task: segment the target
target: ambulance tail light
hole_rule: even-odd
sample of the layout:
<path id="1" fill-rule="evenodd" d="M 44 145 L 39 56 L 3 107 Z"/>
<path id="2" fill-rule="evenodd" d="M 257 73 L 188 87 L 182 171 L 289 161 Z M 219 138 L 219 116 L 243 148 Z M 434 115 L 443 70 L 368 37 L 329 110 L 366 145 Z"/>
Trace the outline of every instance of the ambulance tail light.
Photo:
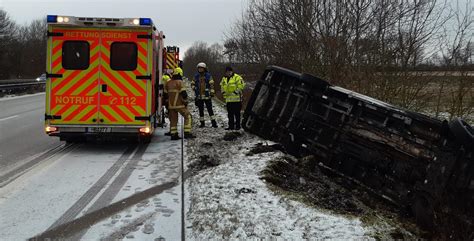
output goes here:
<path id="1" fill-rule="evenodd" d="M 47 134 L 57 131 L 58 129 L 57 127 L 47 126 L 45 127 L 45 131 Z"/>
<path id="2" fill-rule="evenodd" d="M 149 127 L 142 127 L 144 128 L 140 128 L 139 132 L 145 134 L 150 134 L 151 132 L 151 128 Z"/>
<path id="3" fill-rule="evenodd" d="M 152 21 L 151 18 L 140 18 L 139 20 L 139 24 L 142 25 L 152 25 Z"/>

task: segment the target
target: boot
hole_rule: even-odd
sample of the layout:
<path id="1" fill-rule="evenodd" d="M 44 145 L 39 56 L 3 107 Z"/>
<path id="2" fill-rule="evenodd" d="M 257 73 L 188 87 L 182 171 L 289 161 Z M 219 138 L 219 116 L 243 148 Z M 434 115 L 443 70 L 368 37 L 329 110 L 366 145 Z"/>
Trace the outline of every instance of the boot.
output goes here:
<path id="1" fill-rule="evenodd" d="M 184 138 L 187 139 L 192 139 L 197 137 L 195 136 L 191 133 L 184 133 Z"/>
<path id="2" fill-rule="evenodd" d="M 181 139 L 178 134 L 175 134 L 171 135 L 171 140 L 177 140 Z"/>
<path id="3" fill-rule="evenodd" d="M 203 128 L 205 127 L 205 123 L 206 122 L 202 121 L 200 122 L 200 126 L 198 127 Z"/>
<path id="4" fill-rule="evenodd" d="M 169 131 L 164 134 L 166 136 L 171 136 L 171 132 Z"/>
<path id="5" fill-rule="evenodd" d="M 217 122 L 214 120 L 210 121 L 212 122 L 212 127 L 214 128 L 218 128 Z"/>

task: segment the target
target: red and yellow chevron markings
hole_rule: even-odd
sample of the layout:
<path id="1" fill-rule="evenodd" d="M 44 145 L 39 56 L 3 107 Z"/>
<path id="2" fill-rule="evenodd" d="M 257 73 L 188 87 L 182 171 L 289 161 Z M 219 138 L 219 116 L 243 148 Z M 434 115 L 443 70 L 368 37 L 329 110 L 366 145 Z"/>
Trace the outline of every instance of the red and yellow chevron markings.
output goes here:
<path id="1" fill-rule="evenodd" d="M 62 78 L 53 78 L 51 88 L 51 115 L 61 115 L 61 120 L 54 120 L 55 123 L 63 123 L 76 124 L 91 123 L 93 119 L 97 117 L 97 96 L 98 90 L 100 45 L 99 44 L 99 39 L 93 39 L 87 40 L 90 48 L 90 53 L 89 68 L 86 70 L 65 70 L 62 65 L 62 46 L 66 38 L 53 41 L 51 65 L 52 73 L 62 74 Z"/>
<path id="2" fill-rule="evenodd" d="M 169 69 L 173 69 L 178 67 L 178 62 L 176 60 L 175 53 L 167 53 L 166 56 L 166 66 L 167 64 L 166 68 Z"/>
<path id="3" fill-rule="evenodd" d="M 78 30 L 59 30 L 67 37 L 58 37 L 53 42 L 51 57 L 51 73 L 62 74 L 62 78 L 52 78 L 51 87 L 51 115 L 61 115 L 61 120 L 52 120 L 57 124 L 94 124 L 93 120 L 103 119 L 103 124 L 143 124 L 143 120 L 137 121 L 135 116 L 147 116 L 147 80 L 136 79 L 136 76 L 143 76 L 148 74 L 148 39 L 137 39 L 137 35 L 144 35 L 144 33 L 125 31 L 111 31 L 101 32 L 90 29 L 82 29 Z M 62 65 L 62 44 L 67 40 L 88 41 L 90 48 L 90 55 L 89 68 L 85 70 L 65 70 Z M 122 42 L 133 42 L 137 44 L 137 69 L 132 71 L 115 71 L 110 68 L 110 48 L 113 41 Z M 132 36 L 128 39 L 117 39 L 117 36 Z M 107 85 L 107 91 L 101 92 L 101 85 Z M 68 36 L 85 36 L 82 40 Z"/>
<path id="4" fill-rule="evenodd" d="M 136 121 L 134 116 L 145 116 L 146 112 L 147 80 L 137 80 L 135 76 L 146 75 L 148 71 L 148 61 L 147 40 L 136 40 L 136 38 L 132 41 L 137 44 L 137 69 L 132 71 L 115 71 L 110 68 L 110 49 L 114 39 L 103 39 L 101 50 L 101 84 L 106 84 L 109 91 L 100 93 L 100 116 L 104 119 L 104 123 L 113 124 L 143 124 L 143 121 Z M 134 35 L 139 34 L 145 33 L 134 33 Z"/>

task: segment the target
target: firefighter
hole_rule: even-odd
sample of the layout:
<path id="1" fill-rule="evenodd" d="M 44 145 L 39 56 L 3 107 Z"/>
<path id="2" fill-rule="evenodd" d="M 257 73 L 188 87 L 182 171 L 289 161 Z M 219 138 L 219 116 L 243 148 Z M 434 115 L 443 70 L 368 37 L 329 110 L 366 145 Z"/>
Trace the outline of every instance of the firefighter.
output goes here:
<path id="1" fill-rule="evenodd" d="M 166 84 L 171 78 L 169 73 L 165 72 L 162 77 L 162 82 L 163 86 L 166 86 Z"/>
<path id="2" fill-rule="evenodd" d="M 211 74 L 208 72 L 207 67 L 205 63 L 199 63 L 197 66 L 198 73 L 195 75 L 193 80 L 191 84 L 192 88 L 195 92 L 195 103 L 199 110 L 200 122 L 200 128 L 205 127 L 204 110 L 204 106 L 205 106 L 211 119 L 212 127 L 217 128 L 217 124 L 213 110 L 212 102 L 212 98 L 215 96 L 214 81 Z"/>
<path id="3" fill-rule="evenodd" d="M 163 88 L 165 88 L 167 83 L 171 78 L 169 73 L 167 72 L 165 72 L 162 77 L 162 81 Z M 163 122 L 164 124 L 165 118 L 165 111 L 163 107 L 162 114 Z M 169 113 L 168 103 L 169 102 L 165 101 L 164 106 L 166 107 L 166 111 L 168 111 Z M 170 136 L 171 134 L 171 132 L 169 131 L 165 133 L 165 136 Z"/>
<path id="4" fill-rule="evenodd" d="M 192 138 L 196 137 L 191 133 L 192 124 L 191 115 L 187 109 L 187 95 L 184 84 L 182 80 L 183 73 L 182 69 L 178 67 L 174 70 L 172 78 L 168 81 L 166 85 L 164 90 L 165 94 L 164 93 L 165 98 L 168 102 L 170 125 L 171 140 L 176 140 L 180 139 L 177 126 L 178 120 L 178 113 L 184 117 L 184 139 Z"/>
<path id="5" fill-rule="evenodd" d="M 225 100 L 228 113 L 228 128 L 225 130 L 240 130 L 241 126 L 241 118 L 240 113 L 242 106 L 242 93 L 245 86 L 245 82 L 241 76 L 233 72 L 233 69 L 230 67 L 226 67 L 225 71 L 225 75 L 222 79 L 220 83 L 222 92 Z"/>

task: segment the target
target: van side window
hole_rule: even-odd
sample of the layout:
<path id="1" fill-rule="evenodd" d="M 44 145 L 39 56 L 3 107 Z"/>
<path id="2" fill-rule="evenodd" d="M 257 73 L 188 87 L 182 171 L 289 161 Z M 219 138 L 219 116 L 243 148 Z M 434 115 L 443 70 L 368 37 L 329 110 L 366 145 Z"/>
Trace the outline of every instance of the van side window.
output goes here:
<path id="1" fill-rule="evenodd" d="M 138 56 L 136 43 L 130 42 L 115 42 L 111 44 L 110 62 L 110 66 L 113 70 L 124 71 L 134 71 L 137 67 L 137 60 Z"/>
<path id="2" fill-rule="evenodd" d="M 71 70 L 84 70 L 89 68 L 90 46 L 87 41 L 64 41 L 62 48 L 62 65 L 64 69 Z"/>

